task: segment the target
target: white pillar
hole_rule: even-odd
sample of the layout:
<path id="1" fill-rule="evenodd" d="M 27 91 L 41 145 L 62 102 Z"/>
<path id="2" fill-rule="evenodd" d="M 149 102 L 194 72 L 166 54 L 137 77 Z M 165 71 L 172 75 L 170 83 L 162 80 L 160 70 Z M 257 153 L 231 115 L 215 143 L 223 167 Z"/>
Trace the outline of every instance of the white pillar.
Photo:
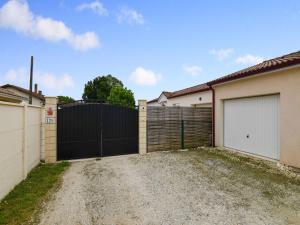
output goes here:
<path id="1" fill-rule="evenodd" d="M 22 159 L 23 165 L 22 163 L 23 171 L 23 178 L 24 180 L 27 176 L 28 172 L 28 153 L 27 136 L 27 129 L 28 123 L 27 125 L 28 115 L 28 108 L 27 103 L 24 103 L 23 114 L 23 138 L 22 155 Z"/>
<path id="2" fill-rule="evenodd" d="M 146 154 L 147 152 L 147 101 L 145 100 L 140 100 L 138 101 L 139 107 L 139 154 Z"/>

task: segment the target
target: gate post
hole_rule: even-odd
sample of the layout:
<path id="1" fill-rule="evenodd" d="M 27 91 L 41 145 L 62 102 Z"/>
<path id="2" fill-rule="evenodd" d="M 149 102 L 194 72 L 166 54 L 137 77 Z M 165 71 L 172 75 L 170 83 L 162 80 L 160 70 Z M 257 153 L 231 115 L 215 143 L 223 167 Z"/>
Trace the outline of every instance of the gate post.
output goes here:
<path id="1" fill-rule="evenodd" d="M 147 152 L 147 101 L 145 100 L 140 100 L 138 101 L 139 109 L 139 154 L 146 154 Z"/>
<path id="2" fill-rule="evenodd" d="M 58 100 L 57 97 L 45 97 L 45 162 L 48 163 L 55 163 L 57 160 L 57 104 Z"/>

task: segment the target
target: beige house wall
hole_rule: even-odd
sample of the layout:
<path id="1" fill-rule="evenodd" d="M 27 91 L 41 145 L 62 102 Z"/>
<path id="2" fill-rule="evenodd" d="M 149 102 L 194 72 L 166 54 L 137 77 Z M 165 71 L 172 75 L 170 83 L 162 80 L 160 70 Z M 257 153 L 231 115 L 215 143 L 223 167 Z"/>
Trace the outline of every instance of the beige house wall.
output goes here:
<path id="1" fill-rule="evenodd" d="M 41 129 L 42 119 L 41 115 L 44 111 L 42 107 L 36 106 L 29 106 L 26 104 L 19 104 L 4 102 L 0 102 L 0 141 L 1 145 L 0 150 L 0 200 L 21 181 L 26 178 L 27 174 L 40 162 L 40 150 L 43 145 L 41 137 Z"/>
<path id="2" fill-rule="evenodd" d="M 300 168 L 300 66 L 297 67 L 291 67 L 288 69 L 276 71 L 238 80 L 225 83 L 214 86 L 215 92 L 215 142 L 216 146 L 223 146 L 223 102 L 227 99 L 273 94 L 279 94 L 280 96 L 280 161 L 285 164 Z"/>

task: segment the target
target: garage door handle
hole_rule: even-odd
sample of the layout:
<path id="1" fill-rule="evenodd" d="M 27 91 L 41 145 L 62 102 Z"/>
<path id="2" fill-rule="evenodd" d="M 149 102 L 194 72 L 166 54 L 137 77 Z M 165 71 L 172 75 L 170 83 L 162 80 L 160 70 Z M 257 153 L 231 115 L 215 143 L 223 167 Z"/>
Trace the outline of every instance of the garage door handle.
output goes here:
<path id="1" fill-rule="evenodd" d="M 245 136 L 248 138 L 251 136 L 248 134 Z"/>

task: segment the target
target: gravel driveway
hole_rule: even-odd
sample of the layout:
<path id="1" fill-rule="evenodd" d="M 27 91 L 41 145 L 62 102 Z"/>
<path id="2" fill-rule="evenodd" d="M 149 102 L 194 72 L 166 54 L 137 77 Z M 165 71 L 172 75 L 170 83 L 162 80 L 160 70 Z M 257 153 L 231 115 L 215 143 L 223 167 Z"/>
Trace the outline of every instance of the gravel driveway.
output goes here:
<path id="1" fill-rule="evenodd" d="M 185 224 L 300 224 L 300 184 L 298 180 L 284 176 L 276 169 L 259 161 L 216 150 L 195 150 L 183 152 L 167 152 L 153 153 L 142 156 L 137 155 L 110 157 L 89 161 L 74 162 L 64 176 L 61 188 L 46 205 L 40 219 L 40 224 L 44 225 L 65 224 L 63 225 L 104 224 L 118 225 L 165 224 L 175 225 Z"/>

